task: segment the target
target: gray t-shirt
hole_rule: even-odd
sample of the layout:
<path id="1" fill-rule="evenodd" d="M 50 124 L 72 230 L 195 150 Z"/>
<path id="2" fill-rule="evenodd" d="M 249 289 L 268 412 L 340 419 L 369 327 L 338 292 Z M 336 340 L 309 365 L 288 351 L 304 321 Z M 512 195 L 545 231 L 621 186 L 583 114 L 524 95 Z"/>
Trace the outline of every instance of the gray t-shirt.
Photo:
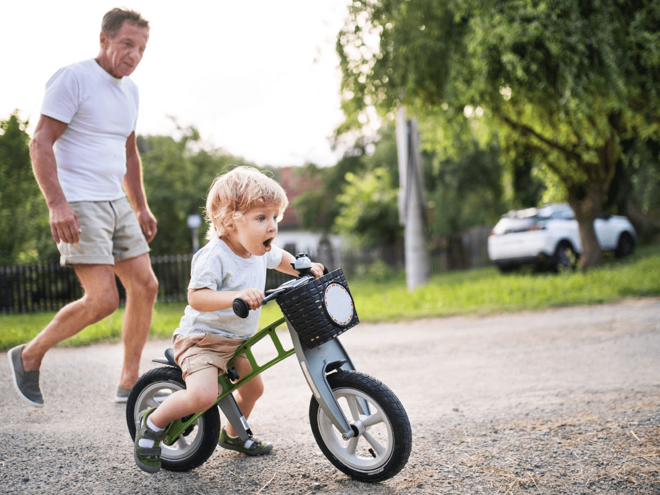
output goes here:
<path id="1" fill-rule="evenodd" d="M 237 255 L 219 238 L 215 238 L 196 253 L 192 260 L 191 277 L 188 289 L 209 289 L 219 291 L 238 291 L 248 288 L 256 288 L 264 292 L 267 268 L 277 268 L 281 263 L 283 252 L 280 248 L 272 245 L 271 250 L 263 256 L 252 255 L 248 258 L 243 258 Z M 185 336 L 197 334 L 211 333 L 234 339 L 247 339 L 257 332 L 261 309 L 250 311 L 246 320 L 235 315 L 232 308 L 211 312 L 200 312 L 188 305 L 174 334 Z"/>

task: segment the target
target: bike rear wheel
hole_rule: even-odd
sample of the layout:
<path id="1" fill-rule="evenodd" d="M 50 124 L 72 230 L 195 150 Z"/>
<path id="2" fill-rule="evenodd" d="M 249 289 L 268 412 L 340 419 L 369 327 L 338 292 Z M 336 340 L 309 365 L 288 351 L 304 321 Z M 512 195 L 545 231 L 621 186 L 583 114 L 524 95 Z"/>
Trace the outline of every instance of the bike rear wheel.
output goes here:
<path id="1" fill-rule="evenodd" d="M 218 408 L 214 406 L 208 410 L 201 416 L 170 446 L 161 443 L 161 464 L 163 469 L 174 471 L 188 471 L 201 465 L 211 456 L 216 447 L 219 438 L 220 428 L 220 420 Z M 173 393 L 186 387 L 180 370 L 172 367 L 164 367 L 151 370 L 143 375 L 133 387 L 127 401 L 126 415 L 127 423 L 131 438 L 135 439 L 136 427 L 140 412 L 150 407 L 158 407 L 168 397 Z"/>
<path id="2" fill-rule="evenodd" d="M 311 400 L 309 411 L 311 427 L 317 443 L 324 454 L 337 469 L 360 481 L 375 482 L 386 480 L 396 475 L 406 464 L 412 448 L 412 432 L 406 412 L 399 400 L 387 386 L 371 376 L 355 371 L 340 370 L 327 376 L 328 382 L 345 416 L 357 433 L 352 439 L 344 440 L 313 396 Z"/>

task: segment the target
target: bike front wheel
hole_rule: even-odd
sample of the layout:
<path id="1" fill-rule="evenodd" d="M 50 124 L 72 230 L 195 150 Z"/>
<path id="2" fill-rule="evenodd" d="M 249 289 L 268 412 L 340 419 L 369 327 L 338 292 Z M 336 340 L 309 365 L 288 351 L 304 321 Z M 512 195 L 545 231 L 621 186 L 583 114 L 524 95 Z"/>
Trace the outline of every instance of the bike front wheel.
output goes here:
<path id="1" fill-rule="evenodd" d="M 161 464 L 163 469 L 174 471 L 188 471 L 201 465 L 211 456 L 216 447 L 219 438 L 220 428 L 220 419 L 218 409 L 214 405 L 201 416 L 171 445 L 160 444 L 161 450 Z M 135 439 L 136 429 L 136 424 L 142 411 L 150 407 L 157 407 L 161 404 L 172 394 L 186 388 L 180 369 L 171 367 L 153 369 L 143 375 L 133 387 L 127 401 L 126 418 L 131 438 Z"/>
<path id="2" fill-rule="evenodd" d="M 356 371 L 340 370 L 327 376 L 328 382 L 344 415 L 357 433 L 354 437 L 344 441 L 341 433 L 336 429 L 315 398 L 311 399 L 309 413 L 311 427 L 317 443 L 324 454 L 337 469 L 358 480 L 368 482 L 377 482 L 391 478 L 401 471 L 407 462 L 412 449 L 412 433 L 408 417 L 401 403 L 389 388 L 373 377 Z"/>

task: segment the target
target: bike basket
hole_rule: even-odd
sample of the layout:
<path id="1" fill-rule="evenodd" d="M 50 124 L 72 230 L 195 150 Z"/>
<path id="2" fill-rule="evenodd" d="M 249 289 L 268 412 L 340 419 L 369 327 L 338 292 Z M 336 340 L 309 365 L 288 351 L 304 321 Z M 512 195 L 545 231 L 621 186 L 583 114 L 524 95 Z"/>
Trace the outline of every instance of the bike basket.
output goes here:
<path id="1" fill-rule="evenodd" d="M 294 328 L 299 336 L 302 343 L 309 348 L 314 348 L 338 336 L 359 323 L 357 312 L 345 278 L 342 269 L 337 269 L 322 277 L 290 291 L 276 299 L 284 315 Z"/>

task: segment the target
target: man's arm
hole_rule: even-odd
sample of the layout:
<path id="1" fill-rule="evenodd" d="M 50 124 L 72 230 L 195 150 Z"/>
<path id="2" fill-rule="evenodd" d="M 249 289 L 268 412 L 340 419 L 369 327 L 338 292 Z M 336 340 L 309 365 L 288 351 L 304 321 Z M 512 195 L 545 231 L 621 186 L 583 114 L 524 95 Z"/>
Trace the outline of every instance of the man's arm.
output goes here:
<path id="1" fill-rule="evenodd" d="M 66 200 L 58 179 L 56 158 L 53 149 L 53 145 L 62 135 L 69 124 L 41 115 L 29 147 L 34 174 L 44 196 L 49 210 L 51 233 L 56 243 L 63 241 L 69 243 L 78 243 L 80 238 L 80 225 L 76 214 Z"/>
<path id="2" fill-rule="evenodd" d="M 128 138 L 126 144 L 127 170 L 123 180 L 123 186 L 134 210 L 144 235 L 148 243 L 152 241 L 156 234 L 157 230 L 157 222 L 154 216 L 151 212 L 148 206 L 144 189 L 142 175 L 142 168 L 141 161 L 137 147 L 135 131 Z"/>

